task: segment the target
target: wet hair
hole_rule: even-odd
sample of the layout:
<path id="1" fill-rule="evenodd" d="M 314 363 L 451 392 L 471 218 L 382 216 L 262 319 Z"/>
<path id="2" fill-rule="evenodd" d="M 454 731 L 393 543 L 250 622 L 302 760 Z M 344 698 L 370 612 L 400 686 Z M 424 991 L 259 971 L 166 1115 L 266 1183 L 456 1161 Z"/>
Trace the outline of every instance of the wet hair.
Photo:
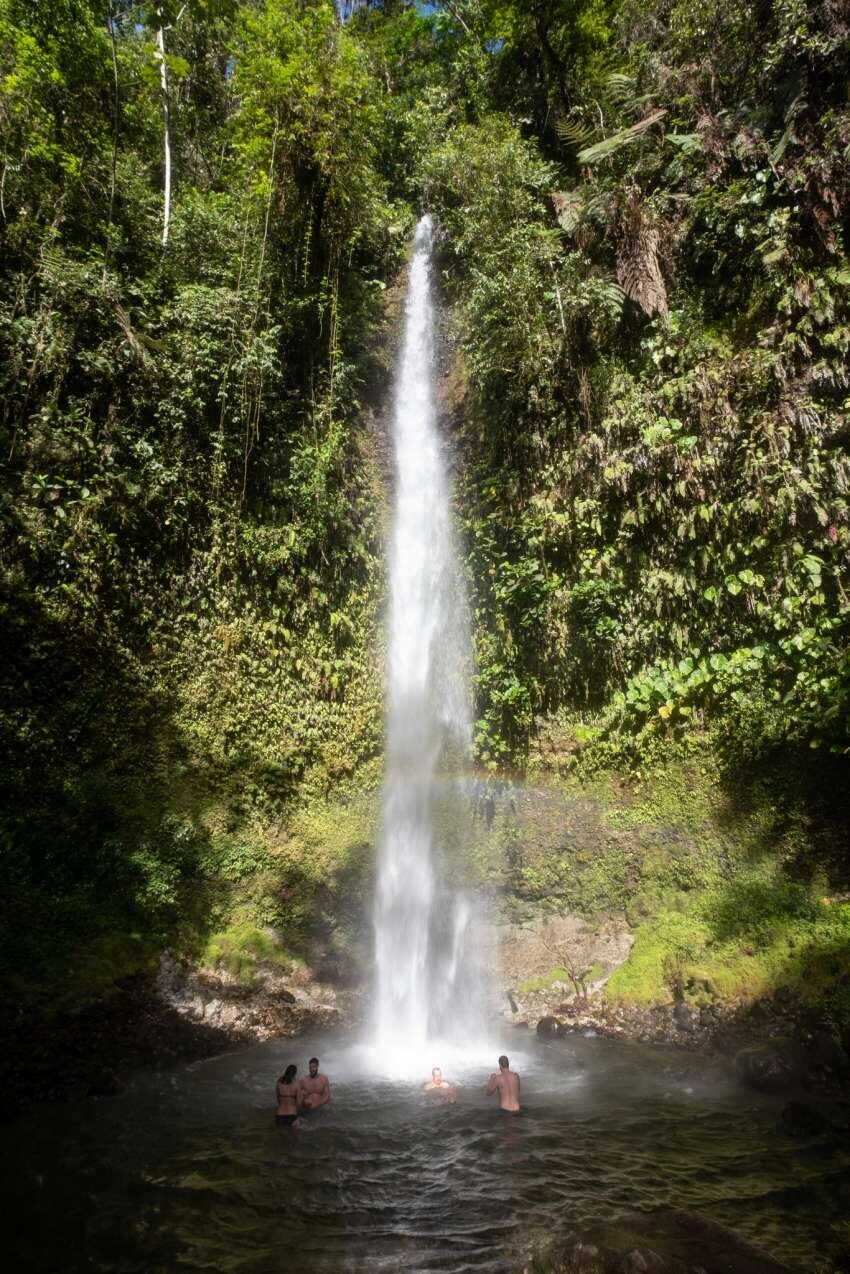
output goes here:
<path id="1" fill-rule="evenodd" d="M 309 1060 L 308 1065 L 312 1065 L 314 1062 L 318 1067 L 319 1063 L 319 1059 L 316 1057 L 311 1057 Z"/>
<path id="2" fill-rule="evenodd" d="M 498 1060 L 500 1068 L 505 1069 L 509 1069 L 509 1058 L 505 1055 L 501 1055 Z"/>
<path id="3" fill-rule="evenodd" d="M 286 1069 L 284 1073 L 279 1079 L 279 1083 L 287 1085 L 292 1083 L 297 1072 L 297 1065 L 291 1063 Z"/>

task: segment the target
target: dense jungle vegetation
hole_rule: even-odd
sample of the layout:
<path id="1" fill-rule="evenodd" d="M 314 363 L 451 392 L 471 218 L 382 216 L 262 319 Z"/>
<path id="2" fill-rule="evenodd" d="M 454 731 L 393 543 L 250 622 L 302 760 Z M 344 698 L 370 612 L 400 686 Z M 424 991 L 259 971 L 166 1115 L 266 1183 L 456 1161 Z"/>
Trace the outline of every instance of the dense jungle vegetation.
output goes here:
<path id="1" fill-rule="evenodd" d="M 381 620 L 387 465 L 380 421 L 391 375 L 397 298 L 412 224 L 427 207 L 441 225 L 446 420 L 456 446 L 456 490 L 475 619 L 478 765 L 494 775 L 523 770 L 530 756 L 573 778 L 615 765 L 634 773 L 674 759 L 704 767 L 773 812 L 784 880 L 776 896 L 796 922 L 813 878 L 832 900 L 830 949 L 845 943 L 846 800 L 850 713 L 848 558 L 850 271 L 847 256 L 850 24 L 843 0 L 476 0 L 331 4 L 331 0 L 0 0 L 0 292 L 2 520 L 3 967 L 16 995 L 7 1025 L 84 1005 L 170 945 L 193 951 L 234 918 L 301 931 L 318 890 L 368 857 L 369 820 L 347 839 L 303 813 L 313 803 L 375 787 L 382 764 Z"/>

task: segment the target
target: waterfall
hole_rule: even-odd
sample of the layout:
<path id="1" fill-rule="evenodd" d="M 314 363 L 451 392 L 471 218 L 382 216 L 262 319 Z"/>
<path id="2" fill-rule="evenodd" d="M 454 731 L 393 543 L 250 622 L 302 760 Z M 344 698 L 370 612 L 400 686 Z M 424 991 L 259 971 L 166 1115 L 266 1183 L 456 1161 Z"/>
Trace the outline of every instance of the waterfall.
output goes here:
<path id="1" fill-rule="evenodd" d="M 467 605 L 454 547 L 449 477 L 437 426 L 434 356 L 434 310 L 431 292 L 432 220 L 425 215 L 415 232 L 406 305 L 403 343 L 395 390 L 393 433 L 395 468 L 394 514 L 390 561 L 389 667 L 387 746 L 375 920 L 377 993 L 376 1030 L 378 1047 L 386 1057 L 416 1057 L 423 1065 L 422 1045 L 435 1040 L 458 1042 L 477 1025 L 478 979 L 473 962 L 474 906 L 458 884 L 459 866 L 452 860 L 451 843 L 458 838 L 456 811 L 463 790 L 452 776 L 470 753 L 471 728 L 468 671 L 470 644 Z"/>

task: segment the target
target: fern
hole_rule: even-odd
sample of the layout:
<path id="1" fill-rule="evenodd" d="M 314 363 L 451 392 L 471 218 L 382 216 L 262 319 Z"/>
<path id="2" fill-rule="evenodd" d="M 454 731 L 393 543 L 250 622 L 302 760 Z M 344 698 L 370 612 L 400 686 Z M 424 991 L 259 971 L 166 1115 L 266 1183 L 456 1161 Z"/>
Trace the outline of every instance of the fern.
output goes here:
<path id="1" fill-rule="evenodd" d="M 695 133 L 667 133 L 665 136 L 665 141 L 670 143 L 684 154 L 688 154 L 702 149 L 702 141 L 699 134 Z"/>
<path id="2" fill-rule="evenodd" d="M 786 126 L 782 135 L 770 155 L 770 161 L 772 165 L 777 165 L 788 145 L 792 140 L 796 140 L 795 131 L 796 120 L 807 110 L 808 103 L 802 94 L 798 94 L 793 100 L 787 110 L 784 117 Z"/>
<path id="3" fill-rule="evenodd" d="M 613 279 L 605 279 L 600 281 L 600 291 L 602 298 L 610 304 L 613 309 L 622 309 L 627 294 L 623 287 Z"/>
<path id="4" fill-rule="evenodd" d="M 612 73 L 606 80 L 604 88 L 604 95 L 610 103 L 621 106 L 627 105 L 633 101 L 633 96 L 636 85 L 634 77 L 621 73 Z"/>
<path id="5" fill-rule="evenodd" d="M 644 134 L 650 128 L 664 118 L 667 113 L 666 109 L 660 108 L 653 111 L 636 123 L 587 148 L 580 151 L 577 158 L 580 164 L 591 166 L 603 159 L 610 157 L 625 146 L 630 144 Z"/>
<path id="6" fill-rule="evenodd" d="M 555 130 L 561 140 L 569 145 L 578 146 L 583 146 L 591 139 L 595 131 L 594 127 L 579 120 L 558 120 L 555 124 Z"/>

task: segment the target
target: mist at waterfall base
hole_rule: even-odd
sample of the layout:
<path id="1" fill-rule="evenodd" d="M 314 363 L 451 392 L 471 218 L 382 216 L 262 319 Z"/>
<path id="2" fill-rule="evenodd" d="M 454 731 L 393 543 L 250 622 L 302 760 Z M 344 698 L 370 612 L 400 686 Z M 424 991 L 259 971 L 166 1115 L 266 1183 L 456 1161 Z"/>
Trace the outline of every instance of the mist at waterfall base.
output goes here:
<path id="1" fill-rule="evenodd" d="M 375 974 L 374 1063 L 385 1075 L 421 1073 L 424 1064 L 452 1065 L 485 1054 L 494 1066 L 493 1046 L 484 1041 L 489 959 L 484 950 L 476 902 L 465 878 L 463 826 L 470 813 L 461 784 L 450 781 L 468 762 L 471 738 L 469 679 L 471 642 L 466 599 L 454 544 L 448 468 L 437 421 L 434 342 L 435 320 L 431 281 L 434 229 L 430 216 L 421 218 L 414 237 L 393 413 L 395 476 L 390 564 L 387 748 L 375 913 Z"/>

